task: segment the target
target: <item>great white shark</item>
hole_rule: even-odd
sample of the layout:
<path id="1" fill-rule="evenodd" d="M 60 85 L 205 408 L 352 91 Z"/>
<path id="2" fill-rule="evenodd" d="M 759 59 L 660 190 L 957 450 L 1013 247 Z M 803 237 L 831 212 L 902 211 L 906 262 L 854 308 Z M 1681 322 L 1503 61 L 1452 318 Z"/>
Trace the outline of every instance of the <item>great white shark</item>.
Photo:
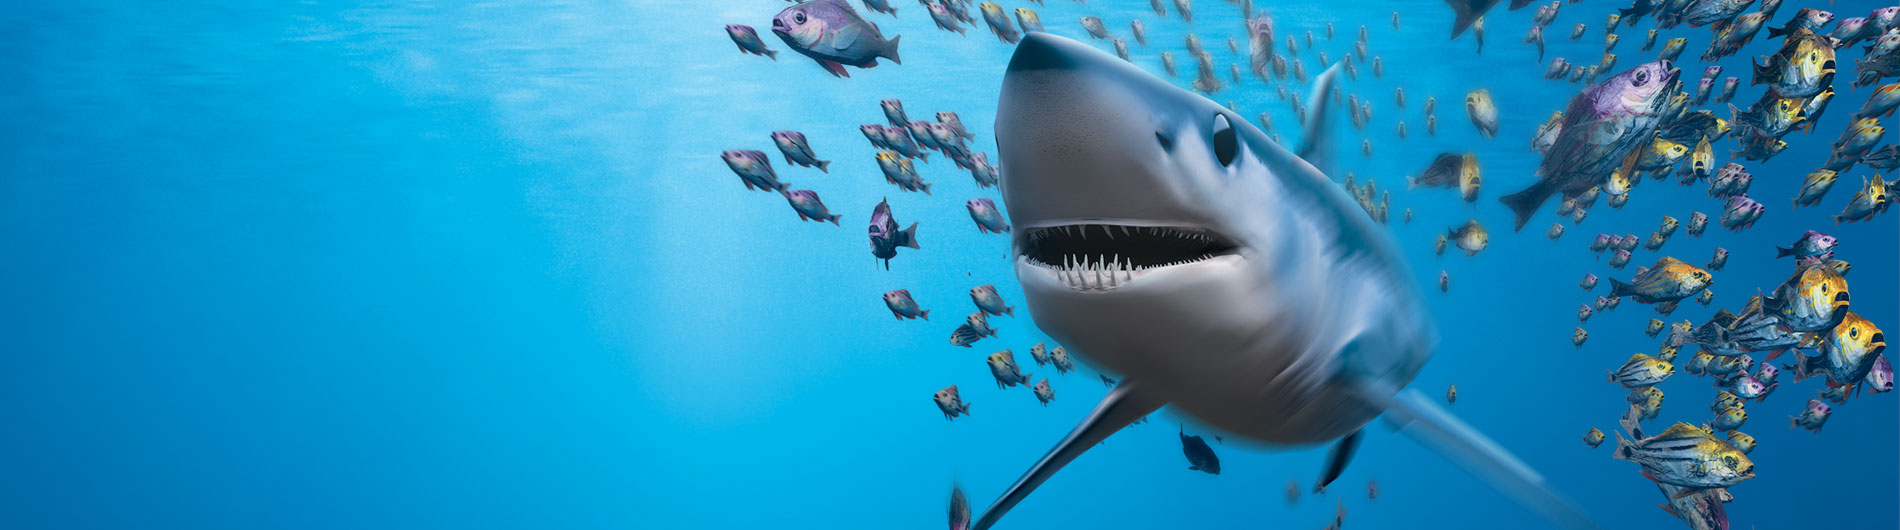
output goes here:
<path id="1" fill-rule="evenodd" d="M 1337 66 L 1320 76 L 1310 96 L 1304 146 L 1297 155 L 1276 144 L 1233 111 L 1151 75 L 1125 61 L 1069 39 L 1038 32 L 1021 39 L 1004 76 L 995 128 L 1005 201 L 1013 226 L 1012 258 L 1032 317 L 1038 328 L 1096 364 L 1126 376 L 1090 414 L 990 506 L 972 528 L 985 530 L 1068 463 L 1115 432 L 1165 405 L 1227 432 L 1275 447 L 1335 444 L 1319 485 L 1335 480 L 1351 457 L 1363 427 L 1380 416 L 1529 508 L 1568 528 L 1596 528 L 1590 519 L 1549 488 L 1536 472 L 1416 390 L 1402 390 L 1428 361 L 1437 344 L 1436 328 L 1394 243 L 1323 170 L 1327 148 L 1326 109 Z"/>

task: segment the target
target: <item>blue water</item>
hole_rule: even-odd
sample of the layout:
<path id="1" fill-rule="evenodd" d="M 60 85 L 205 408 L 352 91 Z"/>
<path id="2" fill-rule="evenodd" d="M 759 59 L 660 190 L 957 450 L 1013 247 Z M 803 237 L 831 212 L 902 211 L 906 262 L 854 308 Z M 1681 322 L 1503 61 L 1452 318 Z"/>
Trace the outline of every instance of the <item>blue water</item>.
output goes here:
<path id="1" fill-rule="evenodd" d="M 960 480 L 978 511 L 1085 414 L 1105 392 L 1092 366 L 1062 377 L 1045 367 L 1057 399 L 1044 408 L 1023 388 L 995 389 L 982 357 L 1044 340 L 1021 303 L 1004 236 L 977 233 L 961 203 L 999 195 L 937 157 L 918 167 L 934 194 L 906 193 L 884 182 L 856 125 L 884 121 L 876 101 L 900 97 L 914 118 L 956 110 L 992 159 L 996 93 L 1010 49 L 979 26 L 962 36 L 937 30 L 917 3 L 895 0 L 900 16 L 865 15 L 902 40 L 902 59 L 837 80 L 766 33 L 778 60 L 738 53 L 720 28 L 734 22 L 765 29 L 784 1 L 630 2 L 23 3 L 0 12 L 0 264 L 0 528 L 941 528 L 949 485 Z M 1580 85 L 1540 80 L 1550 55 L 1594 64 L 1610 3 L 1567 4 L 1551 29 L 1544 62 L 1522 41 L 1534 10 L 1492 13 L 1482 56 L 1469 36 L 1447 42 L 1450 11 L 1436 1 L 1265 1 L 1281 39 L 1311 30 L 1334 59 L 1346 53 L 1362 24 L 1386 71 L 1344 85 L 1375 108 L 1365 132 L 1342 128 L 1342 168 L 1394 192 L 1391 232 L 1406 254 L 1443 332 L 1440 350 L 1413 385 L 1434 395 L 1457 383 L 1455 412 L 1528 462 L 1608 528 L 1678 528 L 1638 469 L 1578 440 L 1590 426 L 1612 432 L 1625 392 L 1602 373 L 1659 342 L 1640 333 L 1653 311 L 1633 301 L 1590 319 L 1584 348 L 1569 345 L 1577 305 L 1594 299 L 1575 285 L 1584 272 L 1624 278 L 1664 254 L 1703 264 L 1718 245 L 1734 253 L 1716 277 L 1714 307 L 1686 303 L 1667 319 L 1700 321 L 1784 280 L 1792 266 L 1771 250 L 1812 228 L 1840 237 L 1858 314 L 1899 331 L 1895 214 L 1835 227 L 1831 220 L 1870 170 L 1849 171 L 1819 207 L 1791 209 L 1788 200 L 1870 92 L 1837 80 L 1839 95 L 1817 128 L 1771 162 L 1746 162 L 1768 214 L 1752 230 L 1677 236 L 1619 274 L 1583 247 L 1597 232 L 1649 234 L 1663 216 L 1721 212 L 1702 188 L 1647 181 L 1621 211 L 1601 204 L 1559 241 L 1545 240 L 1552 204 L 1519 235 L 1496 197 L 1526 185 L 1537 162 L 1529 137 Z M 1285 499 L 1288 480 L 1310 489 L 1326 448 L 1269 449 L 1220 443 L 1221 476 L 1188 471 L 1175 431 L 1182 418 L 1166 411 L 1092 449 L 1004 519 L 1004 528 L 1323 527 L 1342 504 L 1352 528 L 1538 528 L 1547 524 L 1411 441 L 1377 424 L 1330 495 Z M 1839 407 L 1821 435 L 1783 425 L 1821 385 L 1784 378 L 1779 390 L 1749 409 L 1759 477 L 1732 489 L 1735 528 L 1892 527 L 1899 488 L 1895 396 L 1868 394 Z M 1037 8 L 1050 32 L 1085 39 L 1076 17 L 1098 15 L 1121 36 L 1132 17 L 1146 21 L 1150 46 L 1131 45 L 1136 64 L 1159 72 L 1159 51 L 1174 50 L 1186 82 L 1194 71 L 1179 18 L 1157 19 L 1143 1 L 1050 2 Z M 781 197 L 745 190 L 717 156 L 724 149 L 765 150 L 783 180 L 818 191 L 844 224 L 800 223 Z M 1399 184 L 1441 151 L 1478 153 L 1486 183 L 1474 210 L 1445 190 L 1406 191 Z M 972 350 L 946 344 L 975 284 L 994 283 L 1019 311 Z M 919 222 L 920 250 L 904 249 L 885 272 L 868 256 L 863 223 L 886 196 L 902 223 Z M 1236 5 L 1198 0 L 1193 27 L 1226 76 L 1227 36 L 1243 37 Z M 1264 109 L 1290 143 L 1296 119 L 1269 87 L 1252 80 L 1214 95 L 1252 117 Z M 1665 422 L 1708 420 L 1709 380 L 1680 373 L 1666 383 Z M 1491 247 L 1476 257 L 1431 254 L 1432 236 L 1473 217 L 1492 229 Z M 1499 138 L 1482 140 L 1460 110 L 1464 92 L 1488 87 L 1503 115 Z M 802 130 L 831 172 L 781 164 L 769 132 Z M 878 294 L 905 287 L 934 315 L 930 321 L 893 321 Z M 928 396 L 956 383 L 975 415 L 945 422 Z M 1679 27 L 1658 38 L 1687 37 L 1685 77 L 1699 76 L 1708 30 Z M 1859 17 L 1878 1 L 1786 2 L 1773 27 L 1807 6 Z M 1724 65 L 1724 76 L 1747 76 L 1749 57 L 1774 51 L 1765 31 Z M 1623 68 L 1641 63 L 1643 21 L 1615 48 Z M 1420 106 L 1437 97 L 1438 135 L 1426 136 Z M 1449 295 L 1432 290 L 1440 269 L 1453 278 Z M 1743 87 L 1737 105 L 1755 101 L 1762 87 Z M 1373 139 L 1376 158 L 1358 154 L 1360 137 Z"/>

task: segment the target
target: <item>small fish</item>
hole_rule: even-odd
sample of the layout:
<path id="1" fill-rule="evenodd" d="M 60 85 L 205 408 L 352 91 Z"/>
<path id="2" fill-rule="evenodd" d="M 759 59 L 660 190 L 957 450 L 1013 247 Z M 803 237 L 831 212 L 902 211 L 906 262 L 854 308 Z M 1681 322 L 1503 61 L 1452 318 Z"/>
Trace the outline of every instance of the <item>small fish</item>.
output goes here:
<path id="1" fill-rule="evenodd" d="M 1554 223 L 1547 232 L 1547 237 L 1552 240 L 1559 239 L 1563 234 L 1565 229 L 1564 226 L 1559 223 Z"/>
<path id="2" fill-rule="evenodd" d="M 1466 108 L 1474 125 L 1478 128 L 1482 137 L 1487 138 L 1495 137 L 1498 129 L 1498 110 L 1492 100 L 1488 90 L 1479 89 L 1466 94 Z"/>
<path id="3" fill-rule="evenodd" d="M 1448 404 L 1455 404 L 1457 397 L 1457 390 L 1455 384 L 1453 384 L 1448 386 L 1446 397 Z"/>
<path id="4" fill-rule="evenodd" d="M 1044 378 L 1032 387 L 1032 392 L 1042 405 L 1045 406 L 1054 398 L 1048 379 Z"/>
<path id="5" fill-rule="evenodd" d="M 772 31 L 792 49 L 816 61 L 835 77 L 850 77 L 844 66 L 868 68 L 877 66 L 877 58 L 882 57 L 901 65 L 898 55 L 898 43 L 901 37 L 886 39 L 876 25 L 861 18 L 853 7 L 841 0 L 815 0 L 797 4 L 782 11 L 773 18 Z"/>
<path id="6" fill-rule="evenodd" d="M 1031 347 L 1030 351 L 1032 358 L 1039 367 L 1050 363 L 1050 355 L 1045 343 L 1039 342 Z"/>
<path id="7" fill-rule="evenodd" d="M 891 6 L 888 0 L 863 0 L 863 3 L 868 10 L 880 13 L 888 14 L 894 17 L 897 15 L 896 8 Z"/>
<path id="8" fill-rule="evenodd" d="M 1587 331 L 1580 327 L 1576 327 L 1573 333 L 1572 341 L 1574 346 L 1580 349 L 1587 339 L 1588 335 Z"/>
<path id="9" fill-rule="evenodd" d="M 1677 60 L 1686 45 L 1686 39 L 1682 38 L 1674 38 L 1666 41 L 1660 54 L 1660 60 L 1673 62 Z"/>
<path id="10" fill-rule="evenodd" d="M 1111 36 L 1099 17 L 1089 16 L 1084 16 L 1079 19 L 1080 24 L 1087 32 L 1092 37 L 1099 39 L 1105 39 Z"/>
<path id="11" fill-rule="evenodd" d="M 1754 38 L 1767 21 L 1768 15 L 1759 12 L 1745 14 L 1737 18 L 1732 22 L 1716 26 L 1716 33 L 1708 48 L 1700 57 L 1705 62 L 1718 60 L 1732 55 Z"/>
<path id="12" fill-rule="evenodd" d="M 1613 253 L 1609 263 L 1614 268 L 1620 270 L 1628 264 L 1632 258 L 1632 256 L 1629 250 L 1619 248 Z"/>
<path id="13" fill-rule="evenodd" d="M 1701 305 L 1706 306 L 1710 305 L 1713 299 L 1714 294 L 1712 290 L 1708 289 L 1705 289 L 1697 295 L 1696 300 Z"/>
<path id="14" fill-rule="evenodd" d="M 1483 227 L 1474 219 L 1459 227 L 1448 230 L 1447 238 L 1455 243 L 1462 250 L 1466 251 L 1468 256 L 1474 256 L 1480 251 L 1484 250 L 1488 244 L 1488 235 Z"/>
<path id="15" fill-rule="evenodd" d="M 985 2 L 978 5 L 986 23 L 999 40 L 1012 45 L 1016 44 L 1022 37 L 1000 5 L 992 2 Z"/>
<path id="16" fill-rule="evenodd" d="M 991 188 L 999 185 L 999 180 L 996 168 L 989 163 L 986 153 L 978 153 L 971 155 L 970 171 L 979 188 Z"/>
<path id="17" fill-rule="evenodd" d="M 1740 399 L 1744 401 L 1754 400 L 1758 401 L 1764 399 L 1779 383 L 1767 383 L 1757 379 L 1744 370 L 1737 370 L 1726 386 Z M 1727 427 L 1722 430 L 1732 430 L 1734 427 Z"/>
<path id="18" fill-rule="evenodd" d="M 1577 317 L 1580 322 L 1586 322 L 1594 313 L 1590 305 L 1591 304 L 1582 304 L 1577 313 Z"/>
<path id="19" fill-rule="evenodd" d="M 932 19 L 936 26 L 943 30 L 955 32 L 962 35 L 966 34 L 967 29 L 961 25 L 964 21 L 950 6 L 957 2 L 926 2 L 925 5 L 929 11 Z"/>
<path id="20" fill-rule="evenodd" d="M 734 173 L 740 177 L 747 190 L 783 191 L 789 188 L 790 184 L 778 181 L 777 176 L 765 154 L 756 150 L 726 150 L 721 154 L 722 159 Z"/>
<path id="21" fill-rule="evenodd" d="M 1599 233 L 1588 248 L 1593 252 L 1602 252 L 1612 247 L 1614 241 L 1620 237 L 1609 234 Z M 1591 286 L 1595 284 L 1593 274 L 1592 276 Z"/>
<path id="22" fill-rule="evenodd" d="M 1587 33 L 1587 25 L 1583 23 L 1579 23 L 1574 27 L 1570 36 L 1571 40 L 1579 40 Z"/>
<path id="23" fill-rule="evenodd" d="M 1885 211 L 1892 203 L 1887 191 L 1888 183 L 1878 174 L 1869 179 L 1863 177 L 1864 185 L 1845 206 L 1842 213 L 1833 217 L 1836 223 L 1861 221 L 1870 219 L 1875 215 Z"/>
<path id="24" fill-rule="evenodd" d="M 1764 385 L 1775 385 L 1780 369 L 1771 363 L 1763 363 L 1752 376 L 1755 380 Z"/>
<path id="25" fill-rule="evenodd" d="M 1599 280 L 1597 276 L 1591 273 L 1586 273 L 1579 285 L 1583 290 L 1590 291 L 1598 284 Z"/>
<path id="26" fill-rule="evenodd" d="M 1800 416 L 1790 416 L 1791 422 L 1791 429 L 1799 427 L 1819 433 L 1831 414 L 1831 407 L 1818 399 L 1810 398 Z"/>
<path id="27" fill-rule="evenodd" d="M 887 306 L 892 312 L 895 318 L 899 320 L 912 319 L 922 319 L 928 321 L 929 310 L 920 308 L 919 304 L 914 301 L 910 292 L 906 289 L 898 289 L 884 293 L 883 298 Z"/>
<path id="28" fill-rule="evenodd" d="M 1642 468 L 1645 476 L 1661 484 L 1690 488 L 1675 496 L 1708 488 L 1725 488 L 1753 478 L 1753 465 L 1746 455 L 1725 441 L 1714 437 L 1711 432 L 1683 423 L 1677 423 L 1657 436 L 1631 441 L 1618 434 L 1615 458 L 1638 463 Z"/>
<path id="29" fill-rule="evenodd" d="M 1056 368 L 1059 375 L 1066 375 L 1069 371 L 1073 370 L 1073 361 L 1067 353 L 1065 348 L 1061 346 L 1057 346 L 1051 350 L 1050 355 L 1051 362 Z"/>
<path id="30" fill-rule="evenodd" d="M 1170 77 L 1178 77 L 1174 59 L 1171 52 L 1163 51 L 1161 57 L 1165 70 Z"/>
<path id="31" fill-rule="evenodd" d="M 1739 86 L 1739 78 L 1732 76 L 1725 79 L 1722 91 L 1716 100 L 1719 103 L 1728 103 L 1732 101 L 1738 90 Z"/>
<path id="32" fill-rule="evenodd" d="M 1647 337 L 1655 337 L 1666 328 L 1667 324 L 1659 319 L 1651 318 L 1647 324 L 1644 332 Z"/>
<path id="33" fill-rule="evenodd" d="M 1132 33 L 1136 39 L 1137 43 L 1143 46 L 1147 46 L 1144 24 L 1138 19 L 1133 19 L 1130 23 Z"/>
<path id="34" fill-rule="evenodd" d="M 1801 8 L 1796 12 L 1795 16 L 1791 19 L 1781 28 L 1771 28 L 1769 32 L 1769 38 L 1775 38 L 1785 35 L 1791 35 L 1798 30 L 1805 30 L 1816 33 L 1820 33 L 1822 29 L 1835 19 L 1835 15 L 1829 11 L 1811 8 Z"/>
<path id="35" fill-rule="evenodd" d="M 1197 435 L 1193 436 L 1186 435 L 1183 428 L 1179 434 L 1184 454 L 1190 464 L 1189 469 L 1203 472 L 1214 475 L 1220 475 L 1220 463 L 1218 457 L 1204 441 L 1202 437 Z"/>
<path id="36" fill-rule="evenodd" d="M 998 388 L 1012 387 L 1020 384 L 1029 387 L 1031 374 L 1023 374 L 1014 359 L 1013 354 L 1010 350 L 1006 349 L 992 354 L 987 357 L 986 362 L 990 369 L 993 376 L 996 380 Z"/>
<path id="37" fill-rule="evenodd" d="M 1176 10 L 1180 15 L 1185 23 L 1192 24 L 1192 11 L 1191 0 L 1174 0 Z"/>
<path id="38" fill-rule="evenodd" d="M 1808 229 L 1800 238 L 1786 247 L 1776 246 L 1777 258 L 1795 256 L 1798 261 L 1806 260 L 1823 261 L 1832 257 L 1834 253 L 1833 249 L 1839 241 L 1832 236 Z"/>
<path id="39" fill-rule="evenodd" d="M 1709 270 L 1720 270 L 1725 264 L 1728 257 L 1729 253 L 1725 248 L 1718 247 L 1715 251 L 1713 257 L 1705 267 Z"/>
<path id="40" fill-rule="evenodd" d="M 997 234 L 1005 234 L 1010 231 L 1010 227 L 990 198 L 979 198 L 966 201 L 966 207 L 971 217 L 981 232 Z"/>
<path id="41" fill-rule="evenodd" d="M 1729 407 L 1715 414 L 1710 426 L 1715 430 L 1724 431 L 1733 431 L 1745 424 L 1747 418 L 1746 409 L 1742 405 L 1738 404 Z"/>
<path id="42" fill-rule="evenodd" d="M 1660 232 L 1653 232 L 1651 236 L 1645 241 L 1644 246 L 1645 249 L 1653 251 L 1659 250 L 1667 241 L 1668 237 Z"/>
<path id="43" fill-rule="evenodd" d="M 1554 112 L 1538 129 L 1532 140 L 1532 150 L 1548 155 L 1550 150 L 1556 143 L 1557 139 L 1561 133 L 1564 113 L 1560 110 Z"/>
<path id="44" fill-rule="evenodd" d="M 1894 389 L 1895 381 L 1894 371 L 1889 361 L 1883 356 L 1876 355 L 1875 360 L 1867 373 L 1859 384 L 1871 392 L 1880 393 L 1890 392 Z"/>
<path id="45" fill-rule="evenodd" d="M 886 144 L 890 147 L 889 151 L 894 152 L 908 158 L 913 158 L 928 162 L 928 154 L 912 137 L 907 125 L 884 127 L 881 132 Z"/>
<path id="46" fill-rule="evenodd" d="M 1731 430 L 1727 436 L 1728 443 L 1738 449 L 1744 454 L 1750 453 L 1757 443 L 1753 437 L 1739 431 Z"/>
<path id="47" fill-rule="evenodd" d="M 1654 266 L 1639 274 L 1627 283 L 1611 278 L 1611 295 L 1616 296 L 1629 296 L 1639 302 L 1652 304 L 1678 300 L 1691 296 L 1712 284 L 1712 276 L 1706 271 L 1671 257 L 1662 257 Z"/>
<path id="48" fill-rule="evenodd" d="M 772 140 L 784 156 L 787 163 L 796 164 L 805 167 L 816 167 L 823 172 L 828 172 L 829 161 L 817 159 L 803 134 L 795 131 L 774 131 L 771 135 Z"/>
<path id="49" fill-rule="evenodd" d="M 911 161 L 895 151 L 880 151 L 875 155 L 878 166 L 889 183 L 896 185 L 902 189 L 913 192 L 920 191 L 929 196 L 932 184 L 922 181 L 921 176 L 917 174 Z"/>
<path id="50" fill-rule="evenodd" d="M 1745 194 L 1739 194 L 1729 198 L 1721 220 L 1724 227 L 1733 231 L 1752 227 L 1755 222 L 1759 220 L 1765 210 L 1765 206 L 1758 202 L 1751 199 Z"/>
<path id="51" fill-rule="evenodd" d="M 1780 98 L 1804 98 L 1816 95 L 1831 82 L 1835 69 L 1835 59 L 1834 48 L 1821 37 L 1805 29 L 1797 29 L 1785 39 L 1782 47 L 1774 54 L 1755 64 L 1751 85 L 1768 84 L 1771 91 Z"/>
<path id="52" fill-rule="evenodd" d="M 1449 272 L 1441 270 L 1441 273 L 1438 279 L 1438 284 L 1441 289 L 1441 292 L 1448 292 L 1449 285 L 1450 281 L 1448 273 Z"/>
<path id="53" fill-rule="evenodd" d="M 985 314 L 1000 316 L 1007 315 L 1013 317 L 1013 306 L 1006 305 L 995 287 L 990 283 L 972 288 L 969 293 L 976 306 Z"/>
<path id="54" fill-rule="evenodd" d="M 1607 439 L 1603 432 L 1593 427 L 1583 435 L 1583 441 L 1593 449 L 1597 447 Z"/>
<path id="55" fill-rule="evenodd" d="M 1634 355 L 1616 370 L 1608 371 L 1608 382 L 1618 383 L 1627 388 L 1634 388 L 1658 384 L 1667 379 L 1674 371 L 1674 367 L 1669 363 L 1645 354 L 1638 353 Z"/>
<path id="56" fill-rule="evenodd" d="M 841 216 L 830 213 L 815 191 L 809 190 L 780 190 L 783 195 L 802 221 L 831 221 L 836 227 Z"/>
<path id="57" fill-rule="evenodd" d="M 767 56 L 775 61 L 778 52 L 769 48 L 759 37 L 755 29 L 749 26 L 733 24 L 724 27 L 729 36 L 742 52 L 758 55 Z"/>
<path id="58" fill-rule="evenodd" d="M 1725 198 L 1745 194 L 1752 183 L 1753 176 L 1739 163 L 1730 162 L 1717 170 L 1709 179 L 1709 193 L 1710 197 Z"/>
<path id="59" fill-rule="evenodd" d="M 1034 31 L 1045 31 L 1038 14 L 1033 10 L 1026 8 L 1019 8 L 1014 11 L 1017 22 L 1021 29 L 1022 33 L 1028 33 Z M 1096 18 L 1096 23 L 1100 25 L 1100 20 Z"/>
<path id="60" fill-rule="evenodd" d="M 884 137 L 884 126 L 880 124 L 864 124 L 860 126 L 860 130 L 863 134 L 871 143 L 873 148 L 883 150 L 891 149 L 891 147 Z"/>
<path id="61" fill-rule="evenodd" d="M 933 399 L 944 415 L 946 420 L 951 420 L 958 416 L 965 416 L 970 415 L 969 409 L 970 403 L 962 402 L 957 385 L 952 385 L 938 391 L 934 394 Z M 955 497 L 961 499 L 960 490 Z M 967 521 L 967 512 L 965 517 Z"/>
<path id="62" fill-rule="evenodd" d="M 1654 46 L 1659 31 L 1655 29 L 1651 29 L 1647 31 L 1644 44 L 1641 49 L 1641 51 L 1650 51 Z"/>
<path id="63" fill-rule="evenodd" d="M 881 201 L 874 209 L 869 226 L 869 235 L 873 254 L 876 259 L 881 260 L 888 271 L 889 261 L 896 256 L 898 246 L 916 249 L 920 248 L 916 238 L 917 223 L 913 223 L 908 227 L 900 231 L 886 199 Z"/>
<path id="64" fill-rule="evenodd" d="M 1829 386 L 1841 386 L 1858 382 L 1870 372 L 1886 346 L 1884 334 L 1871 322 L 1850 310 L 1839 324 L 1822 334 L 1819 351 L 1811 357 L 1796 349 L 1796 362 L 1791 367 L 1796 383 L 1817 376 L 1824 376 Z"/>

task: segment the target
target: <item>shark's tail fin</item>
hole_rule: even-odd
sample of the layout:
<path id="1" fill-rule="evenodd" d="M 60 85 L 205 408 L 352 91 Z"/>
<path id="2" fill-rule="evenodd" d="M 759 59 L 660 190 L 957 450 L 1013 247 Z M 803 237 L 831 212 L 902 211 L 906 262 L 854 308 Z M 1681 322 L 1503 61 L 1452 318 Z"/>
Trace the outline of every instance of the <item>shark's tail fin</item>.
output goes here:
<path id="1" fill-rule="evenodd" d="M 1554 184 L 1549 179 L 1542 179 L 1523 190 L 1500 198 L 1499 201 L 1507 206 L 1515 213 L 1515 229 L 1520 232 L 1532 215 L 1556 192 Z"/>
<path id="2" fill-rule="evenodd" d="M 1521 505 L 1534 511 L 1562 527 L 1573 529 L 1599 529 L 1593 521 L 1550 487 L 1540 475 L 1494 442 L 1443 409 L 1430 397 L 1415 389 L 1407 389 L 1394 395 L 1375 388 L 1367 388 L 1363 395 L 1384 405 L 1389 419 L 1405 434 L 1460 466 Z"/>

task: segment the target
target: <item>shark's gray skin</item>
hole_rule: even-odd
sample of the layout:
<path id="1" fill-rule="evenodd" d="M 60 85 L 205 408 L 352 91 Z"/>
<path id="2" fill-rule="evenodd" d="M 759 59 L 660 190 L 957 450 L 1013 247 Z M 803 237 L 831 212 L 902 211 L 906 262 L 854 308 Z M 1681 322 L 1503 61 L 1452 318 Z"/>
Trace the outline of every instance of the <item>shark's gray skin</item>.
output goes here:
<path id="1" fill-rule="evenodd" d="M 1004 78 L 995 131 L 1004 170 L 1003 195 L 1012 222 L 1016 271 L 1034 321 L 1052 339 L 1085 353 L 1108 372 L 1127 374 L 1080 424 L 1007 490 L 971 528 L 986 530 L 1058 470 L 1118 430 L 1167 404 L 1206 424 L 1269 446 L 1306 446 L 1350 438 L 1383 413 L 1406 432 L 1552 520 L 1576 529 L 1596 526 L 1546 487 L 1537 474 L 1417 391 L 1402 391 L 1436 348 L 1436 331 L 1394 243 L 1325 172 L 1325 116 L 1336 67 L 1319 77 L 1304 138 L 1318 139 L 1296 156 L 1232 111 L 1086 45 L 1040 32 L 1023 37 Z M 1352 453 L 1350 444 L 1335 451 L 1326 475 L 1335 476 Z"/>

